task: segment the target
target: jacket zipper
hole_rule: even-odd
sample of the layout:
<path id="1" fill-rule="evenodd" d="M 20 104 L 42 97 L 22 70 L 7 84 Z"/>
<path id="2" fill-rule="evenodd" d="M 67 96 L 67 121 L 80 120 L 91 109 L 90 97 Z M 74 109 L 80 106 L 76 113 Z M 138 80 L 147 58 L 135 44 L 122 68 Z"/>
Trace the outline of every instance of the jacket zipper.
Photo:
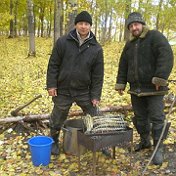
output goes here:
<path id="1" fill-rule="evenodd" d="M 89 38 L 85 41 L 84 41 L 82 45 L 85 44 L 85 43 L 93 38 L 93 36 L 92 36 Z M 79 42 L 71 33 L 70 35 L 78 44 Z"/>
<path id="2" fill-rule="evenodd" d="M 89 44 L 86 48 L 83 48 L 85 49 L 81 51 L 80 46 L 77 48 L 79 48 L 79 52 L 77 55 L 81 54 L 79 53 L 81 52 L 85 50 L 87 48 L 89 48 Z M 71 75 L 73 68 L 73 66 L 70 70 L 70 76 L 69 77 L 71 81 L 72 79 L 72 73 Z M 73 36 L 70 34 L 70 35 L 78 44 L 79 46 L 79 41 Z M 84 42 L 81 46 L 93 38 L 93 36 L 91 37 Z M 76 58 L 76 57 L 75 56 L 75 58 Z"/>
<path id="3" fill-rule="evenodd" d="M 135 75 L 134 74 L 135 78 L 135 79 L 137 83 L 137 88 L 138 86 L 137 90 L 138 88 L 139 90 L 136 91 L 140 91 L 140 86 L 139 82 L 138 69 L 138 51 L 139 43 L 139 39 L 137 39 L 137 41 L 135 45 L 134 58 L 134 65 L 135 69 L 134 67 Z"/>
<path id="4" fill-rule="evenodd" d="M 83 43 L 81 46 L 79 46 L 79 52 L 81 52 L 80 48 L 82 45 L 86 43 L 93 38 L 93 36 L 89 38 L 85 41 Z M 79 44 L 79 42 L 74 36 L 70 34 L 71 37 Z M 81 51 L 83 51 L 87 48 L 89 48 L 89 44 L 86 48 L 83 48 L 85 49 Z"/>

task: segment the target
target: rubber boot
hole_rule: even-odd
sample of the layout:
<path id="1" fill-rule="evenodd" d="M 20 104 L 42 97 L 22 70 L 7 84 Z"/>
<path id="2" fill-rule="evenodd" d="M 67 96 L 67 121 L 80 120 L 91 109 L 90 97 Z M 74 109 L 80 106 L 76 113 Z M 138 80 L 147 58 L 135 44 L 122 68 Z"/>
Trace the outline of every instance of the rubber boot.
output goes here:
<path id="1" fill-rule="evenodd" d="M 141 135 L 139 144 L 138 144 L 134 147 L 134 151 L 137 152 L 144 149 L 151 148 L 152 144 L 151 146 L 150 137 L 149 135 Z"/>
<path id="2" fill-rule="evenodd" d="M 143 149 L 150 148 L 152 146 L 150 140 L 150 124 L 148 123 L 147 125 L 141 124 L 138 123 L 136 118 L 135 115 L 132 119 L 133 123 L 137 130 L 137 131 L 140 135 L 140 140 L 139 144 L 138 144 L 134 147 L 134 151 L 137 152 Z"/>
<path id="3" fill-rule="evenodd" d="M 164 158 L 164 150 L 163 141 L 161 141 L 157 151 L 156 152 L 156 153 L 153 158 L 153 160 L 152 160 L 154 165 L 162 165 Z M 158 140 L 154 140 L 154 144 L 155 148 L 158 142 Z"/>
<path id="4" fill-rule="evenodd" d="M 58 141 L 60 132 L 60 130 L 56 131 L 54 130 L 50 130 L 51 136 L 54 141 L 54 143 L 52 145 L 51 154 L 54 155 L 59 155 L 60 151 L 59 153 L 59 145 Z"/>

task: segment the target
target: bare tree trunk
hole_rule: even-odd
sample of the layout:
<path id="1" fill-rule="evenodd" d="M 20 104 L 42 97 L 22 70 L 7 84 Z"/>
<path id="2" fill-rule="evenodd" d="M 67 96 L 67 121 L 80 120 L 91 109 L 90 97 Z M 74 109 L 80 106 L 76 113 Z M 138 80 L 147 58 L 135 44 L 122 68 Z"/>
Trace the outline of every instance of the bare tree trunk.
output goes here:
<path id="1" fill-rule="evenodd" d="M 63 26 L 64 22 L 64 15 L 63 11 L 64 13 L 63 6 L 63 0 L 61 0 L 60 7 L 60 35 L 61 37 L 64 33 L 64 26 L 63 28 L 64 24 Z"/>
<path id="2" fill-rule="evenodd" d="M 123 18 L 121 16 L 120 21 L 120 25 L 119 29 L 120 27 L 119 38 L 119 42 L 123 41 L 122 40 L 123 30 L 123 25 L 124 27 L 123 22 Z"/>
<path id="3" fill-rule="evenodd" d="M 34 37 L 36 34 L 36 7 L 34 5 L 33 9 L 34 15 Z"/>
<path id="4" fill-rule="evenodd" d="M 45 7 L 42 7 L 41 10 L 40 16 L 41 30 L 41 37 L 44 37 L 44 17 Z"/>
<path id="5" fill-rule="evenodd" d="M 14 16 L 14 36 L 17 37 L 17 20 L 18 6 L 18 0 L 16 0 L 15 3 Z"/>
<path id="6" fill-rule="evenodd" d="M 24 22 L 23 23 L 23 35 L 26 36 L 27 36 L 28 32 L 28 25 Z M 26 17 L 23 17 L 23 19 L 25 22 Z"/>
<path id="7" fill-rule="evenodd" d="M 108 7 L 107 0 L 104 0 L 105 6 L 106 11 L 105 9 L 105 11 L 104 24 L 101 35 L 101 42 L 104 43 L 106 41 L 107 37 L 107 26 L 108 14 L 108 10 L 106 9 L 108 9 L 107 5 Z"/>
<path id="8" fill-rule="evenodd" d="M 61 0 L 55 0 L 55 3 L 54 8 L 55 6 L 54 13 L 54 44 L 55 44 L 57 40 L 60 36 L 60 23 L 61 9 Z"/>
<path id="9" fill-rule="evenodd" d="M 52 23 L 53 25 L 52 14 L 52 6 L 50 9 L 50 18 L 49 31 L 49 37 L 51 37 Z"/>
<path id="10" fill-rule="evenodd" d="M 98 21 L 97 12 L 95 15 L 95 23 L 94 27 L 95 25 L 94 29 L 95 27 L 94 33 L 97 38 L 98 23 Z"/>
<path id="11" fill-rule="evenodd" d="M 38 26 L 37 33 L 37 37 L 40 37 L 41 28 L 41 24 L 39 19 L 38 21 Z M 40 12 L 40 7 L 39 9 L 39 14 Z"/>
<path id="12" fill-rule="evenodd" d="M 41 32 L 40 36 L 43 37 L 44 37 L 44 20 L 43 15 L 40 20 L 41 26 Z"/>
<path id="13" fill-rule="evenodd" d="M 161 9 L 163 2 L 163 0 L 160 0 L 159 3 L 158 7 L 158 11 L 156 19 L 156 30 L 159 30 L 159 26 L 160 14 Z"/>
<path id="14" fill-rule="evenodd" d="M 34 28 L 34 21 L 33 8 L 33 4 L 32 0 L 27 0 L 28 12 L 28 22 L 29 38 L 29 51 L 28 56 L 34 56 L 36 55 L 35 48 L 35 43 Z"/>
<path id="15" fill-rule="evenodd" d="M 116 17 L 115 20 L 115 24 L 116 28 L 115 26 L 114 37 L 114 41 L 119 41 L 118 37 L 117 33 L 118 35 L 117 27 L 118 29 L 118 17 Z"/>
<path id="16" fill-rule="evenodd" d="M 97 8 L 98 4 L 97 6 L 97 1 L 96 0 L 95 4 L 96 2 L 95 7 L 94 11 L 95 10 L 94 16 L 95 14 L 94 19 L 95 17 L 94 26 L 94 34 L 97 38 L 98 33 L 97 35 L 98 25 L 98 17 Z"/>
<path id="17" fill-rule="evenodd" d="M 111 11 L 110 16 L 109 25 L 108 36 L 107 34 L 108 38 L 108 39 L 106 40 L 111 41 L 111 37 L 112 27 L 112 17 L 113 11 Z"/>
<path id="18" fill-rule="evenodd" d="M 50 6 L 49 13 L 49 21 L 47 25 L 47 36 L 50 37 L 51 37 L 51 33 L 52 19 L 52 8 Z"/>
<path id="19" fill-rule="evenodd" d="M 71 10 L 73 11 L 69 13 L 68 16 L 69 22 L 68 20 L 67 28 L 67 32 L 68 32 L 74 28 L 74 20 L 76 16 L 77 12 L 77 10 Z M 77 0 L 68 0 L 68 3 L 70 7 L 70 9 L 75 9 L 75 8 L 77 5 Z"/>
<path id="20" fill-rule="evenodd" d="M 22 30 L 21 28 L 22 34 L 20 35 L 27 36 L 27 25 L 25 21 L 26 20 L 26 16 L 24 15 L 22 18 Z"/>
<path id="21" fill-rule="evenodd" d="M 128 25 L 126 25 L 128 13 L 129 15 L 131 11 L 131 0 L 126 0 L 126 4 L 125 15 L 125 21 L 124 34 L 124 39 L 126 42 L 129 38 L 129 31 L 126 26 Z"/>
<path id="22" fill-rule="evenodd" d="M 14 23 L 12 18 L 10 21 L 10 33 L 8 38 L 13 38 L 14 36 Z M 13 16 L 13 0 L 10 0 L 10 15 Z"/>

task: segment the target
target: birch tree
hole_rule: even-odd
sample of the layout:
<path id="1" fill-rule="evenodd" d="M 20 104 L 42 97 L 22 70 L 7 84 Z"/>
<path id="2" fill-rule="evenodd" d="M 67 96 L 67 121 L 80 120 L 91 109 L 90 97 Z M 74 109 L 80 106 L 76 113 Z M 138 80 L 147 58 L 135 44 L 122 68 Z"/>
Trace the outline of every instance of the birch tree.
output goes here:
<path id="1" fill-rule="evenodd" d="M 36 55 L 35 48 L 35 42 L 34 27 L 34 19 L 33 8 L 33 4 L 32 0 L 27 0 L 28 17 L 28 23 L 29 39 L 29 49 L 28 56 L 34 56 Z"/>
<path id="2" fill-rule="evenodd" d="M 77 12 L 76 5 L 77 7 L 77 0 L 68 0 L 69 12 L 68 16 L 67 31 L 68 32 L 74 28 L 74 22 Z"/>
<path id="3" fill-rule="evenodd" d="M 126 0 L 126 4 L 125 13 L 124 19 L 125 17 L 125 22 L 124 35 L 124 40 L 127 41 L 129 37 L 129 32 L 126 26 L 127 26 L 127 16 L 130 14 L 131 10 L 131 0 Z"/>
<path id="4" fill-rule="evenodd" d="M 61 4 L 61 0 L 55 0 L 54 11 L 54 44 L 60 36 L 60 30 L 61 28 L 60 29 L 61 17 L 60 19 L 62 11 Z"/>
<path id="5" fill-rule="evenodd" d="M 9 38 L 13 38 L 14 36 L 14 25 L 13 18 L 11 18 L 10 21 L 10 31 Z M 10 15 L 13 16 L 13 0 L 10 0 Z"/>

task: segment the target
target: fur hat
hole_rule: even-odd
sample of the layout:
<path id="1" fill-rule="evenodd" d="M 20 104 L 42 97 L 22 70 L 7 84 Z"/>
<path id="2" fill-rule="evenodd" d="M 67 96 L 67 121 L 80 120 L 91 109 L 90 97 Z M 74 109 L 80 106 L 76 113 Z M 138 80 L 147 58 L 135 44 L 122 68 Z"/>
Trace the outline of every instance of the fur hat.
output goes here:
<path id="1" fill-rule="evenodd" d="M 129 25 L 134 22 L 138 22 L 144 25 L 145 25 L 145 21 L 143 20 L 142 15 L 138 12 L 132 12 L 134 13 L 130 13 L 127 20 L 127 27 L 129 30 Z"/>
<path id="2" fill-rule="evenodd" d="M 79 22 L 83 21 L 86 22 L 88 22 L 91 26 L 92 24 L 92 18 L 90 14 L 86 11 L 83 11 L 77 15 L 75 19 L 75 25 Z"/>

